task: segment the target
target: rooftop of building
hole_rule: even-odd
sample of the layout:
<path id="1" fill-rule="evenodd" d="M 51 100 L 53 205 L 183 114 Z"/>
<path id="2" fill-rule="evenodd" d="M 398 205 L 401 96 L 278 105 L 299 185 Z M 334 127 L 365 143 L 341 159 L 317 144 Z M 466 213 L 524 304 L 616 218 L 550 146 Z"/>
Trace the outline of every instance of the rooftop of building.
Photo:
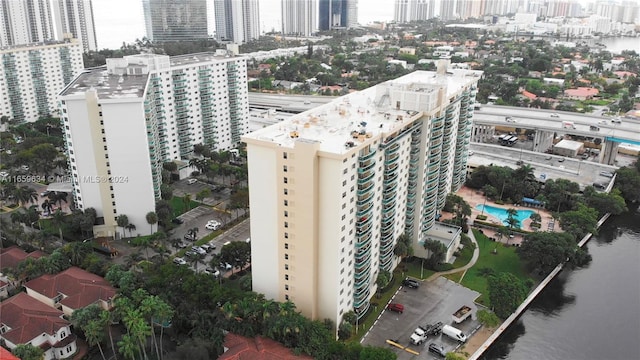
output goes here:
<path id="1" fill-rule="evenodd" d="M 76 267 L 72 267 L 62 272 L 52 275 L 46 274 L 27 282 L 24 286 L 50 298 L 53 298 L 60 294 L 65 296 L 59 303 L 73 309 L 78 309 L 97 302 L 99 300 L 107 301 L 113 298 L 116 294 L 116 290 L 103 278 Z"/>
<path id="2" fill-rule="evenodd" d="M 80 42 L 76 39 L 65 39 L 67 40 L 55 41 L 55 40 L 40 42 L 23 44 L 13 45 L 9 45 L 0 47 L 0 53 L 7 53 L 19 51 L 24 51 L 37 49 L 41 48 L 54 47 L 74 45 L 80 45 Z"/>
<path id="3" fill-rule="evenodd" d="M 69 96 L 82 94 L 91 89 L 95 89 L 99 99 L 143 98 L 148 78 L 147 69 L 140 74 L 126 74 L 122 75 L 109 70 L 108 65 L 105 66 L 87 69 L 79 75 L 61 92 L 60 96 Z M 220 50 L 215 52 L 208 52 L 189 54 L 169 57 L 170 67 L 177 67 L 202 63 L 213 61 L 226 61 L 241 58 L 240 56 L 229 56 L 230 52 L 224 50 Z M 141 60 L 150 62 L 155 58 L 167 58 L 167 55 L 151 54 L 137 54 L 135 55 L 126 56 L 124 62 L 132 61 L 127 65 L 119 65 L 125 68 L 149 68 L 148 65 L 135 60 Z"/>
<path id="4" fill-rule="evenodd" d="M 14 356 L 11 352 L 2 347 L 0 347 L 0 360 L 20 360 L 19 358 Z"/>
<path id="5" fill-rule="evenodd" d="M 68 96 L 84 94 L 87 91 L 93 89 L 97 91 L 97 95 L 99 99 L 136 98 L 142 98 L 148 78 L 148 74 L 136 75 L 128 75 L 126 76 L 109 74 L 106 66 L 103 67 L 86 70 L 76 77 L 60 94 L 60 96 Z"/>
<path id="6" fill-rule="evenodd" d="M 61 327 L 70 325 L 68 321 L 62 318 L 63 312 L 55 308 L 49 306 L 24 293 L 20 293 L 0 303 L 0 312 L 2 315 L 1 323 L 7 325 L 11 330 L 4 332 L 2 336 L 15 344 L 24 344 L 44 334 L 53 335 Z"/>
<path id="7" fill-rule="evenodd" d="M 5 249 L 0 249 L 0 270 L 7 268 L 12 268 L 18 265 L 22 261 L 29 257 L 36 259 L 41 257 L 46 254 L 38 250 L 28 253 L 16 246 L 13 246 Z"/>
<path id="8" fill-rule="evenodd" d="M 283 147 L 292 148 L 297 138 L 319 142 L 321 151 L 337 154 L 345 154 L 353 147 L 380 137 L 393 134 L 422 116 L 422 112 L 392 107 L 388 98 L 383 95 L 377 100 L 377 88 L 389 84 L 410 86 L 410 91 L 426 93 L 436 92 L 445 86 L 448 99 L 481 75 L 481 71 L 452 69 L 441 75 L 431 71 L 416 71 L 401 77 L 373 87 L 338 98 L 326 104 L 293 116 L 281 122 L 245 135 L 243 139 L 249 139 L 273 143 Z"/>
<path id="9" fill-rule="evenodd" d="M 228 333 L 225 337 L 224 345 L 228 350 L 217 359 L 222 360 L 301 360 L 313 359 L 305 355 L 294 355 L 292 351 L 276 341 L 264 337 L 248 338 L 232 333 Z"/>
<path id="10" fill-rule="evenodd" d="M 440 222 L 436 222 L 430 229 L 423 233 L 423 240 L 427 239 L 431 239 L 439 241 L 445 245 L 448 248 L 453 244 L 458 235 L 461 231 L 461 228 L 458 226 L 446 223 Z"/>

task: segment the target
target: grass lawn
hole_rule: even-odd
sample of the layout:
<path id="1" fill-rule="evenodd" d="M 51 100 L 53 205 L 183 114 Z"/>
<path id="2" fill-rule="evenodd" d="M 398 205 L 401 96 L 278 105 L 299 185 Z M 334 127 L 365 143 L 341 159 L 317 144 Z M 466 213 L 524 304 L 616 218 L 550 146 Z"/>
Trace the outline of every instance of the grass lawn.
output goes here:
<path id="1" fill-rule="evenodd" d="M 421 270 L 422 263 L 422 259 L 416 258 L 412 261 L 408 261 L 406 258 L 403 262 L 398 265 L 397 269 L 402 271 L 403 267 L 407 270 L 403 272 L 405 276 L 410 276 L 417 279 L 425 279 L 435 273 L 436 271 L 430 270 L 425 267 Z"/>
<path id="2" fill-rule="evenodd" d="M 170 200 L 170 204 L 172 208 L 174 217 L 176 217 L 190 210 L 195 208 L 200 205 L 202 204 L 198 202 L 191 199 L 188 210 L 187 208 L 183 197 L 175 197 L 175 196 Z"/>
<path id="3" fill-rule="evenodd" d="M 468 270 L 462 281 L 462 285 L 469 288 L 480 292 L 481 294 L 477 301 L 484 305 L 488 305 L 488 297 L 487 278 L 481 275 L 480 269 L 486 268 L 490 268 L 497 273 L 504 272 L 510 272 L 520 279 L 524 281 L 530 278 L 526 270 L 523 262 L 521 262 L 515 251 L 516 247 L 507 247 L 500 243 L 491 241 L 484 235 L 474 229 L 474 235 L 478 242 L 480 249 L 480 254 L 478 260 L 474 266 Z M 497 254 L 492 253 L 493 249 L 497 249 Z"/>

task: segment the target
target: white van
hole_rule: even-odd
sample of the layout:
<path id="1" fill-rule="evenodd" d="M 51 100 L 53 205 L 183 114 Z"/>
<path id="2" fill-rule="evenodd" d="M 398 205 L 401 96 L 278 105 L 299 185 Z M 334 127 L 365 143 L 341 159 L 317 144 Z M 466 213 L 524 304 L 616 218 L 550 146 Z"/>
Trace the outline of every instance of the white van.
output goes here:
<path id="1" fill-rule="evenodd" d="M 460 330 L 456 328 L 449 325 L 444 325 L 442 332 L 444 334 L 455 340 L 462 342 L 466 342 L 467 338 L 465 334 Z"/>
<path id="2" fill-rule="evenodd" d="M 223 246 L 226 246 L 231 244 L 231 241 L 228 241 L 224 243 Z"/>

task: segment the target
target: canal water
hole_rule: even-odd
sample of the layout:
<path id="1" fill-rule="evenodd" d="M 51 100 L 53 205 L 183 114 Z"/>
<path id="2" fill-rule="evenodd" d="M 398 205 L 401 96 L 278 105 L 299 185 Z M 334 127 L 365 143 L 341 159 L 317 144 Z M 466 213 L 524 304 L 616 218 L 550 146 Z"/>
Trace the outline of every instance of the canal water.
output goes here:
<path id="1" fill-rule="evenodd" d="M 611 218 L 603 225 L 598 236 L 594 236 L 586 245 L 594 260 L 587 267 L 573 270 L 564 270 L 536 299 L 516 323 L 483 355 L 482 359 L 488 359 L 595 360 L 640 360 L 640 212 L 632 211 L 625 215 Z"/>

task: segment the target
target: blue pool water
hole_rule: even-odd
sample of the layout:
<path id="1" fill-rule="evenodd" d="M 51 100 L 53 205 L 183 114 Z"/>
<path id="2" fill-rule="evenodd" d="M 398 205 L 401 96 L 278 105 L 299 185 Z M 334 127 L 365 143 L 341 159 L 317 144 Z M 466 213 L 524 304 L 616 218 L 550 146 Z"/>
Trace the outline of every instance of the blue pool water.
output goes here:
<path id="1" fill-rule="evenodd" d="M 503 223 L 501 224 L 506 225 L 506 221 L 508 217 L 507 210 L 506 208 L 502 208 L 496 207 L 489 205 L 484 205 L 480 204 L 475 207 L 482 212 L 484 206 L 484 213 L 485 213 L 498 218 Z M 524 226 L 523 225 L 523 221 L 529 218 L 534 212 L 533 210 L 517 210 L 516 219 L 520 221 L 520 227 Z"/>

